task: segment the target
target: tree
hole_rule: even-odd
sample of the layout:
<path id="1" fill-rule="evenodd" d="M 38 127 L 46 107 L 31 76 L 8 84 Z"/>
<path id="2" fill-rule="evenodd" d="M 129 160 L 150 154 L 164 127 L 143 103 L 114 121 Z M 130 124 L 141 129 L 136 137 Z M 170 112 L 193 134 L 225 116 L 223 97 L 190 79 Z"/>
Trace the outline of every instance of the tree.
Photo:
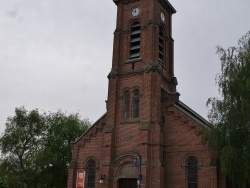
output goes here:
<path id="1" fill-rule="evenodd" d="M 6 177 L 5 179 L 6 172 L 3 167 L 4 166 L 6 165 L 1 165 L 0 168 L 0 188 L 7 188 Z M 1 159 L 0 160 L 0 164 L 3 164 L 4 161 Z"/>
<path id="2" fill-rule="evenodd" d="M 41 136 L 44 130 L 44 118 L 39 113 L 37 109 L 29 112 L 23 107 L 15 108 L 15 116 L 7 119 L 6 127 L 3 135 L 0 139 L 0 144 L 2 152 L 5 156 L 5 162 L 7 163 L 11 161 L 16 164 L 15 168 L 19 170 L 19 187 L 21 187 L 22 181 L 22 174 L 27 170 L 26 167 L 27 167 L 23 159 L 32 159 L 31 155 L 32 156 L 38 147 Z"/>
<path id="3" fill-rule="evenodd" d="M 1 184 L 0 188 L 6 188 L 15 187 L 17 186 L 18 178 L 18 171 L 16 170 L 15 163 L 14 163 L 7 158 L 3 159 L 1 159 L 0 164 L 0 186 Z"/>
<path id="4" fill-rule="evenodd" d="M 249 186 L 250 178 L 250 31 L 240 39 L 238 43 L 238 47 L 231 47 L 227 49 L 223 49 L 221 46 L 217 47 L 217 54 L 219 55 L 221 62 L 221 74 L 218 75 L 216 81 L 218 85 L 220 94 L 219 98 L 210 98 L 206 104 L 211 107 L 208 117 L 214 127 L 205 134 L 205 139 L 210 147 L 217 150 L 221 163 L 223 172 L 227 175 L 234 184 L 243 188 Z"/>
<path id="5" fill-rule="evenodd" d="M 68 115 L 59 111 L 57 112 L 46 115 L 46 123 L 48 128 L 46 135 L 43 140 L 43 145 L 38 154 L 36 163 L 42 167 L 42 172 L 39 178 L 41 187 L 56 187 L 60 188 L 62 187 L 66 187 L 67 179 L 67 173 L 68 169 L 67 167 L 71 161 L 71 153 L 70 142 L 74 140 L 86 131 L 90 124 L 89 120 L 85 119 L 81 120 L 79 114 L 70 114 Z"/>
<path id="6" fill-rule="evenodd" d="M 88 119 L 83 119 L 77 114 L 69 114 L 64 113 L 59 110 L 55 113 L 45 113 L 41 114 L 36 110 L 28 111 L 23 107 L 15 108 L 15 116 L 7 118 L 6 128 L 3 134 L 0 138 L 0 146 L 2 150 L 2 160 L 0 160 L 0 174 L 1 180 L 5 183 L 6 187 L 16 187 L 18 181 L 20 187 L 28 187 L 45 188 L 49 187 L 54 188 L 59 188 L 66 187 L 68 165 L 71 160 L 71 155 L 70 142 L 74 140 L 87 130 L 86 129 L 91 125 Z"/>

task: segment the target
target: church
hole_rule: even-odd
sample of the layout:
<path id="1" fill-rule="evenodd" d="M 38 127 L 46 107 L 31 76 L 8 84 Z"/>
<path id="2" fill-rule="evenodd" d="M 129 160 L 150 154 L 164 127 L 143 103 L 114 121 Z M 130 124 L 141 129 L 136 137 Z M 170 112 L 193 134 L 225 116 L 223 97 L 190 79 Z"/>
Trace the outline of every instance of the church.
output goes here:
<path id="1" fill-rule="evenodd" d="M 215 153 L 202 143 L 202 131 L 209 129 L 211 125 L 203 118 L 179 100 L 180 94 L 176 91 L 177 79 L 174 75 L 174 41 L 172 37 L 172 15 L 177 12 L 168 0 L 113 0 L 117 7 L 117 20 L 114 34 L 113 55 L 111 70 L 109 74 L 108 97 L 106 103 L 106 113 L 101 117 L 80 137 L 72 143 L 72 160 L 69 166 L 67 188 L 74 188 L 193 188 L 226 188 L 225 179 L 219 168 Z"/>

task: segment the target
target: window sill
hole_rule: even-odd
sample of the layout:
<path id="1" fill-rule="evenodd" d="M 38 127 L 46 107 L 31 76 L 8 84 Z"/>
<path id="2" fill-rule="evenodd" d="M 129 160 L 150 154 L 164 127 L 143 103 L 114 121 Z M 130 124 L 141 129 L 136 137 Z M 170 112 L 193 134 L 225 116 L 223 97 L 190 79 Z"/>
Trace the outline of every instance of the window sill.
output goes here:
<path id="1" fill-rule="evenodd" d="M 136 123 L 140 123 L 140 119 L 139 118 L 135 118 L 133 119 L 123 120 L 119 123 L 122 124 Z"/>
<path id="2" fill-rule="evenodd" d="M 167 69 L 162 62 L 159 61 L 159 65 L 164 69 L 167 70 Z"/>
<path id="3" fill-rule="evenodd" d="M 139 58 L 131 59 L 125 61 L 126 64 L 138 62 L 142 60 L 142 58 L 140 56 Z"/>

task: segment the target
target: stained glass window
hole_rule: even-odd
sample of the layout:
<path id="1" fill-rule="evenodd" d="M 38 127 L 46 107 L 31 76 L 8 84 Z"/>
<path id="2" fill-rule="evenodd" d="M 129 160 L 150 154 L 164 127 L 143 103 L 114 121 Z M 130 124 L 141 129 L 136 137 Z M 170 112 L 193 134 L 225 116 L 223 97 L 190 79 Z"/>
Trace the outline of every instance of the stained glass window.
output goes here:
<path id="1" fill-rule="evenodd" d="M 198 163 L 197 159 L 193 156 L 189 156 L 191 157 L 188 157 L 187 162 L 187 178 L 188 188 L 198 188 Z"/>
<path id="2" fill-rule="evenodd" d="M 86 172 L 87 170 L 86 177 L 86 187 L 89 188 L 94 188 L 95 186 L 95 178 L 96 168 L 96 164 L 94 160 L 89 160 L 87 164 L 87 167 Z"/>
<path id="3" fill-rule="evenodd" d="M 138 118 L 139 116 L 139 98 L 140 100 L 139 92 L 140 91 L 136 90 L 134 92 L 134 98 L 133 113 L 133 118 Z"/>
<path id="4" fill-rule="evenodd" d="M 129 119 L 130 111 L 130 95 L 129 91 L 125 91 L 124 96 L 124 118 L 125 120 Z"/>

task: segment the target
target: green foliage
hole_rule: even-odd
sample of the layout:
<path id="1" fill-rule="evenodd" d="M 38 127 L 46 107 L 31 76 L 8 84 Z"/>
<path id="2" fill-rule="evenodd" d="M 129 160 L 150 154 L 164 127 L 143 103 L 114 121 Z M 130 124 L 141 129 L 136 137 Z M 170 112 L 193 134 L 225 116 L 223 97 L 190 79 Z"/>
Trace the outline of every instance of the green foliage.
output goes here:
<path id="1" fill-rule="evenodd" d="M 0 188 L 1 188 L 1 185 L 4 188 L 8 188 L 17 187 L 18 177 L 18 171 L 16 170 L 17 168 L 14 161 L 11 159 L 5 158 L 7 159 L 1 159 L 0 164 Z"/>
<path id="2" fill-rule="evenodd" d="M 1 176 L 0 181 L 0 188 L 7 188 L 7 186 L 3 178 Z"/>
<path id="3" fill-rule="evenodd" d="M 67 168 L 64 168 L 70 163 L 71 159 L 71 155 L 70 142 L 74 140 L 82 134 L 90 125 L 89 121 L 87 119 L 81 120 L 78 114 L 71 114 L 67 116 L 60 111 L 46 115 L 46 123 L 48 127 L 46 136 L 43 140 L 42 146 L 37 156 L 36 161 L 37 164 L 42 167 L 42 175 L 39 180 L 40 180 L 39 184 L 42 185 L 43 183 L 43 187 L 66 187 L 67 177 Z"/>
<path id="4" fill-rule="evenodd" d="M 6 127 L 4 133 L 0 139 L 0 144 L 4 158 L 5 163 L 11 172 L 13 168 L 20 171 L 25 172 L 29 167 L 24 159 L 30 159 L 29 163 L 32 163 L 34 153 L 39 147 L 39 143 L 43 134 L 45 130 L 44 121 L 44 116 L 40 115 L 37 109 L 29 112 L 23 107 L 15 108 L 15 116 L 7 119 Z M 11 175 L 11 179 L 15 178 L 17 173 L 13 171 Z M 11 170 L 11 164 L 13 165 Z M 7 181 L 11 183 L 9 179 Z M 20 176 L 22 175 L 20 172 Z"/>
<path id="5" fill-rule="evenodd" d="M 70 142 L 74 140 L 87 130 L 86 129 L 91 125 L 88 119 L 83 119 L 77 114 L 68 114 L 58 111 L 56 113 L 40 114 L 37 109 L 28 112 L 23 106 L 15 109 L 15 116 L 7 119 L 5 132 L 3 134 L 0 138 L 0 146 L 2 150 L 2 159 L 0 162 L 0 187 L 2 185 L 8 187 L 16 187 L 20 177 L 22 180 L 22 187 L 32 187 L 43 188 L 52 187 L 57 188 L 66 187 L 67 175 L 67 167 L 71 160 L 71 155 Z"/>
<path id="6" fill-rule="evenodd" d="M 210 120 L 214 126 L 205 136 L 206 139 L 209 146 L 217 150 L 222 164 L 222 168 L 225 174 L 236 184 L 240 187 L 247 187 L 247 185 L 250 181 L 250 32 L 249 32 L 239 40 L 238 47 L 232 47 L 224 50 L 222 47 L 217 47 L 217 54 L 219 55 L 221 62 L 221 74 L 217 76 L 216 80 L 219 87 L 220 98 L 210 98 L 207 103 L 211 108 L 209 115 Z"/>
<path id="7" fill-rule="evenodd" d="M 9 117 L 7 120 L 6 126 L 4 134 L 0 139 L 2 152 L 4 154 L 11 154 L 15 155 L 20 159 L 26 155 L 34 149 L 37 145 L 40 139 L 40 136 L 44 130 L 43 122 L 43 118 L 36 109 L 29 112 L 22 107 L 20 108 L 16 108 L 15 110 L 15 114 L 17 114 L 13 117 Z"/>

